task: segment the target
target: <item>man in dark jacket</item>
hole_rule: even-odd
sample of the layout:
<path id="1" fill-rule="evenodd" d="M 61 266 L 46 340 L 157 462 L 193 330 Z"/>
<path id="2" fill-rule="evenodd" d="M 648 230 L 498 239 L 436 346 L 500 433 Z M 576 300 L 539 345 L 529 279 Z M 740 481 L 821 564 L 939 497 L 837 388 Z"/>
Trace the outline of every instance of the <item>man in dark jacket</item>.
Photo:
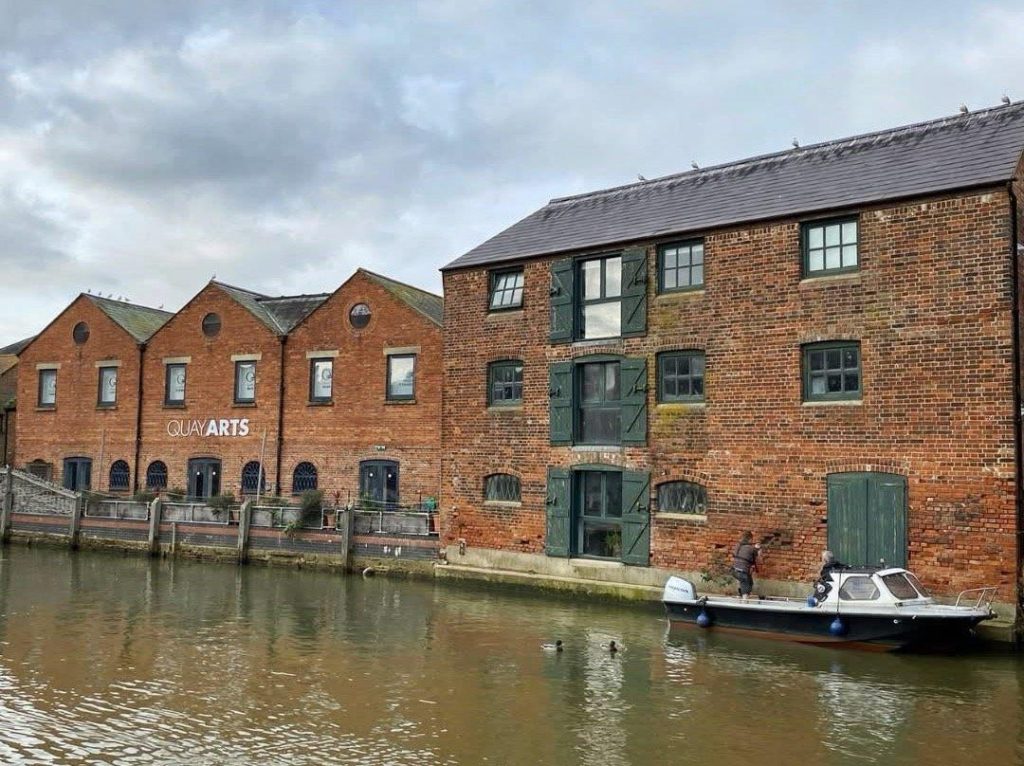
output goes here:
<path id="1" fill-rule="evenodd" d="M 753 571 L 756 567 L 756 562 L 760 548 L 760 544 L 753 544 L 753 533 L 749 530 L 744 532 L 735 548 L 733 556 L 733 575 L 738 582 L 738 592 L 743 599 L 747 599 L 751 593 L 753 586 Z"/>

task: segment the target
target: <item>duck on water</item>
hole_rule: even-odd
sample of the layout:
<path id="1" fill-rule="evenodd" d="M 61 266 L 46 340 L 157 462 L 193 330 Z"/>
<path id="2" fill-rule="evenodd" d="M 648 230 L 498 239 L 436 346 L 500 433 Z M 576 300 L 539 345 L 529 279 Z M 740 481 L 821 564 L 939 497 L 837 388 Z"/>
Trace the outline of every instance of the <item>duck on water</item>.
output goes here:
<path id="1" fill-rule="evenodd" d="M 953 646 L 970 636 L 973 628 L 980 622 L 995 617 L 990 607 L 996 591 L 994 587 L 975 588 L 961 593 L 954 604 L 941 604 L 931 597 L 913 574 L 901 567 L 886 568 L 825 566 L 816 588 L 816 594 L 805 599 L 775 598 L 746 599 L 734 596 L 698 595 L 693 582 L 677 577 L 669 578 L 662 595 L 670 622 L 696 625 L 701 628 L 730 631 L 807 643 L 838 645 L 888 651 L 906 649 L 932 649 Z"/>

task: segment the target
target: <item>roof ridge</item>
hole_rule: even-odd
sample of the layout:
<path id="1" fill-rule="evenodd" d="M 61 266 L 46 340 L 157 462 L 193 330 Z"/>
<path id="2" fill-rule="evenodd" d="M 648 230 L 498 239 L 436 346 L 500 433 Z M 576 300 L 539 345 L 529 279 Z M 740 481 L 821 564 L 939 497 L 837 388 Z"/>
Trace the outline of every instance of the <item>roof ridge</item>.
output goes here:
<path id="1" fill-rule="evenodd" d="M 96 301 L 96 300 L 120 306 L 130 306 L 130 307 L 167 315 L 173 315 L 174 312 L 125 300 L 119 300 L 89 293 L 81 294 L 88 299 Z"/>
<path id="2" fill-rule="evenodd" d="M 333 293 L 325 292 L 322 293 L 303 294 L 274 296 L 265 296 L 257 298 L 258 301 L 262 303 L 274 301 L 294 300 L 302 298 L 311 298 L 328 297 Z"/>
<path id="3" fill-rule="evenodd" d="M 443 296 L 429 291 L 415 285 L 391 278 L 358 266 L 357 271 L 362 272 L 372 277 L 415 290 L 429 296 L 443 300 Z"/>
<path id="4" fill-rule="evenodd" d="M 270 296 L 245 288 L 240 287 L 217 280 L 211 280 L 210 283 L 220 287 L 241 292 L 246 293 L 257 298 L 269 298 Z"/>
<path id="5" fill-rule="evenodd" d="M 772 159 L 812 154 L 823 150 L 857 142 L 864 142 L 884 136 L 894 136 L 904 133 L 911 133 L 935 127 L 945 127 L 957 122 L 968 122 L 973 119 L 990 117 L 994 115 L 1024 110 L 1024 100 L 1002 104 L 971 112 L 949 115 L 890 128 L 873 131 L 758 155 L 691 170 L 674 173 L 647 180 L 550 199 L 548 205 L 577 201 L 638 188 L 649 188 L 653 185 L 688 177 L 694 177 L 739 168 Z"/>

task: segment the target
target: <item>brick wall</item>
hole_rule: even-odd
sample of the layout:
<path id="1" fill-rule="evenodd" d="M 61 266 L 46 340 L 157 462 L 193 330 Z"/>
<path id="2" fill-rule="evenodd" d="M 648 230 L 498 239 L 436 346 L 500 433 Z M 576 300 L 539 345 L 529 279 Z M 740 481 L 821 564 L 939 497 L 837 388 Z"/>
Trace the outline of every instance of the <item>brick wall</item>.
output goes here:
<path id="1" fill-rule="evenodd" d="M 17 383 L 18 369 L 17 360 L 14 356 L 8 359 L 0 356 L 0 369 L 4 370 L 0 375 L 0 465 L 16 465 L 16 412 L 14 408 L 17 395 Z"/>
<path id="2" fill-rule="evenodd" d="M 222 460 L 221 492 L 239 495 L 241 486 L 241 473 L 245 463 L 260 459 L 262 439 L 266 433 L 264 468 L 268 490 L 274 491 L 281 349 L 280 338 L 250 312 L 212 282 L 199 293 L 149 340 L 145 357 L 140 466 L 140 486 L 144 485 L 147 466 L 154 460 L 164 461 L 168 470 L 168 487 L 187 489 L 187 465 L 190 458 L 210 457 Z M 258 362 L 255 404 L 235 404 L 234 399 L 235 355 L 262 355 Z M 176 436 L 179 421 L 207 423 L 211 419 L 248 420 L 248 435 L 204 435 Z M 184 406 L 165 404 L 166 359 L 188 358 Z M 222 328 L 215 337 L 207 337 L 202 330 L 203 318 L 210 313 L 219 314 Z"/>
<path id="3" fill-rule="evenodd" d="M 19 356 L 18 398 L 17 465 L 37 460 L 53 463 L 53 479 L 60 483 L 64 457 L 88 457 L 93 460 L 92 487 L 107 490 L 111 464 L 117 460 L 133 461 L 134 454 L 139 368 L 139 349 L 133 338 L 85 297 L 80 296 L 45 329 Z M 119 361 L 116 407 L 97 406 L 98 370 L 96 362 L 109 360 Z M 57 374 L 57 403 L 54 409 L 38 408 L 38 364 L 60 364 Z M 86 322 L 90 331 L 87 342 L 79 346 L 72 340 L 72 331 L 77 322 Z"/>
<path id="4" fill-rule="evenodd" d="M 441 327 L 359 271 L 291 333 L 286 348 L 286 390 L 284 420 L 283 479 L 284 492 L 290 492 L 295 465 L 308 460 L 318 469 L 319 487 L 332 497 L 336 494 L 342 503 L 358 495 L 361 460 L 398 460 L 401 501 L 407 504 L 439 493 L 442 366 Z M 386 397 L 386 349 L 410 348 L 417 349 L 415 401 L 388 401 Z M 310 353 L 335 352 L 331 403 L 310 403 Z M 356 330 L 349 322 L 349 310 L 357 303 L 367 303 L 372 313 L 368 326 Z"/>
<path id="5" fill-rule="evenodd" d="M 826 475 L 833 472 L 874 470 L 903 474 L 908 480 L 909 566 L 945 592 L 974 584 L 999 584 L 1004 600 L 1013 595 L 1016 566 L 1011 307 L 1008 196 L 1004 189 L 860 210 L 860 271 L 849 275 L 801 280 L 799 219 L 699 233 L 705 236 L 705 289 L 696 292 L 657 296 L 655 242 L 648 243 L 648 334 L 602 344 L 549 344 L 549 257 L 525 263 L 526 296 L 523 311 L 487 314 L 487 269 L 467 269 L 445 273 L 445 382 L 442 485 L 443 537 L 449 543 L 463 537 L 472 546 L 540 553 L 544 544 L 546 467 L 600 462 L 651 472 L 652 486 L 678 478 L 705 484 L 710 502 L 705 521 L 653 514 L 651 565 L 693 571 L 707 567 L 715 551 L 729 551 L 742 529 L 775 536 L 760 573 L 767 578 L 808 580 L 826 543 Z M 600 451 L 548 445 L 548 367 L 551 362 L 601 352 L 648 358 L 648 445 Z M 852 405 L 803 404 L 801 388 L 801 343 L 845 339 L 861 341 L 863 401 Z M 702 349 L 707 356 L 706 401 L 703 405 L 655 405 L 655 353 L 673 349 Z M 524 361 L 524 404 L 514 411 L 486 408 L 486 364 L 506 357 Z M 484 507 L 483 477 L 494 472 L 511 472 L 522 479 L 522 504 L 517 507 Z"/>

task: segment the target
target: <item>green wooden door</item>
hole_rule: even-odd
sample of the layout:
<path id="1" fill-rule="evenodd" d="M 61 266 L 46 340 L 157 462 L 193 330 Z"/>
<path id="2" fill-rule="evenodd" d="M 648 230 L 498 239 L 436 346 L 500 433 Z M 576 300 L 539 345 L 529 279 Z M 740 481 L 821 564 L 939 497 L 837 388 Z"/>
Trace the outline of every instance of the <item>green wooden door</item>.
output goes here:
<path id="1" fill-rule="evenodd" d="M 828 546 L 841 563 L 856 566 L 878 566 L 883 560 L 887 566 L 907 566 L 907 538 L 906 479 L 901 476 L 883 473 L 842 473 L 829 475 L 827 479 L 828 511 Z"/>
<path id="2" fill-rule="evenodd" d="M 565 557 L 570 556 L 571 509 L 570 492 L 570 472 L 564 469 L 549 467 L 547 479 L 545 552 L 548 556 Z"/>
<path id="3" fill-rule="evenodd" d="M 622 476 L 622 561 L 627 564 L 649 566 L 650 557 L 650 474 L 646 472 L 623 471 Z"/>

